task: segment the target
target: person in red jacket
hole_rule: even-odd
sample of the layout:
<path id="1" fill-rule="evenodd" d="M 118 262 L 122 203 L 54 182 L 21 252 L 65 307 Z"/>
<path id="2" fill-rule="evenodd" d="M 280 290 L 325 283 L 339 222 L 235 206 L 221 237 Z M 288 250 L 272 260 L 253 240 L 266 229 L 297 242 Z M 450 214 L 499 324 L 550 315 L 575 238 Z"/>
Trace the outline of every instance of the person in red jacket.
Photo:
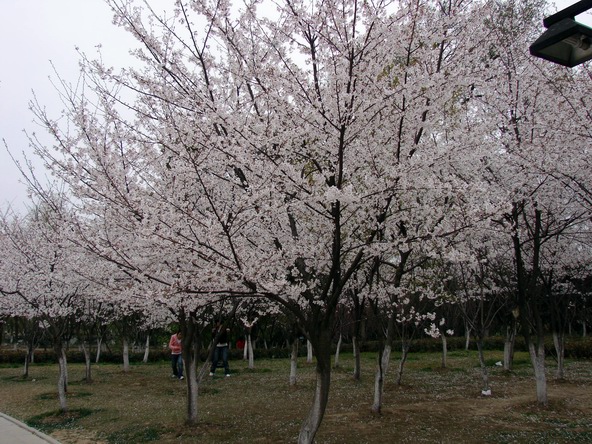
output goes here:
<path id="1" fill-rule="evenodd" d="M 169 348 L 171 351 L 171 361 L 173 373 L 172 377 L 175 377 L 179 379 L 184 379 L 183 372 L 182 347 L 181 338 L 182 340 L 182 335 L 180 330 L 177 330 L 177 332 L 171 336 L 169 343 Z"/>

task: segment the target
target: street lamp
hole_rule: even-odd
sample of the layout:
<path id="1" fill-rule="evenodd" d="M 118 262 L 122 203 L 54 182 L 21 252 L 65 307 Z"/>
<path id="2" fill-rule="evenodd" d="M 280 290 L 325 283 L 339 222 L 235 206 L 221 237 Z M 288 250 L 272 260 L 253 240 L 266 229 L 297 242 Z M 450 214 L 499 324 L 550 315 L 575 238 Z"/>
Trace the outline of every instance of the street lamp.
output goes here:
<path id="1" fill-rule="evenodd" d="M 544 19 L 543 24 L 547 29 L 530 47 L 530 53 L 534 56 L 539 57 L 564 66 L 573 67 L 591 59 L 592 59 L 592 29 L 575 21 L 575 16 L 584 12 L 592 8 L 592 0 L 581 0 L 573 5 L 550 16 Z"/>

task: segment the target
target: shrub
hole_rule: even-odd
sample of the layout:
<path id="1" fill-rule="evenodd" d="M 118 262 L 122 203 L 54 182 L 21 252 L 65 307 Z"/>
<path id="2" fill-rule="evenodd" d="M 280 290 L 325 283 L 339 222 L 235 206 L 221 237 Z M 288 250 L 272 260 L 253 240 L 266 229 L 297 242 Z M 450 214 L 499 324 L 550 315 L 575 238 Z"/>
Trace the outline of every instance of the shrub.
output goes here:
<path id="1" fill-rule="evenodd" d="M 565 357 L 575 359 L 592 359 L 592 338 L 568 337 L 566 343 Z M 442 343 L 440 339 L 428 338 L 421 338 L 412 341 L 409 352 L 438 352 L 442 350 Z M 255 351 L 255 359 L 288 359 L 291 354 L 291 349 L 287 347 L 274 347 L 266 349 L 258 347 Z M 0 353 L 0 364 L 24 364 L 25 350 L 1 348 Z M 52 349 L 44 350 L 39 349 L 35 351 L 34 362 L 38 364 L 53 363 L 58 362 Z M 102 351 L 99 362 L 112 363 L 122 363 L 122 354 L 120 350 Z M 505 338 L 501 336 L 487 337 L 484 343 L 484 350 L 503 350 Z M 158 362 L 170 359 L 170 353 L 166 348 L 150 349 L 149 362 Z M 448 337 L 447 342 L 448 351 L 464 350 L 466 342 L 465 337 Z M 381 341 L 366 341 L 359 345 L 361 352 L 377 353 L 382 346 Z M 82 351 L 76 350 L 68 350 L 67 355 L 68 362 L 75 363 L 84 363 L 84 355 Z M 229 360 L 243 360 L 243 350 L 233 348 L 229 354 Z M 143 361 L 144 352 L 130 352 L 129 358 L 131 363 L 138 363 Z M 523 337 L 517 337 L 515 343 L 515 351 L 527 351 Z M 547 353 L 550 357 L 555 354 L 552 338 L 548 337 L 547 342 Z M 352 343 L 342 343 L 341 352 L 346 353 L 353 353 Z M 207 350 L 201 349 L 199 356 L 200 361 L 204 362 L 207 358 Z M 395 340 L 392 351 L 400 351 L 401 345 L 400 340 Z M 298 355 L 301 357 L 306 355 L 306 347 L 301 344 Z M 475 342 L 471 339 L 469 349 L 476 349 Z M 94 351 L 91 356 L 94 364 Z"/>

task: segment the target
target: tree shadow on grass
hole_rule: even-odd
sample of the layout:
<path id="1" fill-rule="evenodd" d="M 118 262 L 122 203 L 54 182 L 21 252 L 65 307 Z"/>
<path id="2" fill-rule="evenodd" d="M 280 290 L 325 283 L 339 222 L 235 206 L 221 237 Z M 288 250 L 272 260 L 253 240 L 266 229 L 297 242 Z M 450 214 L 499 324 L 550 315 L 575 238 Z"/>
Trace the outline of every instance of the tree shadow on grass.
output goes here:
<path id="1" fill-rule="evenodd" d="M 92 393 L 88 392 L 73 392 L 69 391 L 67 394 L 67 398 L 72 399 L 84 398 L 92 396 Z M 58 399 L 58 395 L 57 392 L 47 392 L 40 394 L 36 397 L 36 399 L 41 400 L 49 400 Z"/>
<path id="2" fill-rule="evenodd" d="M 149 426 L 144 428 L 140 427 L 131 427 L 111 433 L 106 437 L 106 441 L 110 444 L 129 444 L 136 443 L 155 442 L 160 440 L 163 429 L 159 427 Z"/>
<path id="3" fill-rule="evenodd" d="M 88 416 L 97 411 L 89 409 L 82 408 L 80 409 L 72 409 L 67 412 L 63 412 L 59 410 L 43 413 L 32 417 L 25 421 L 27 425 L 45 433 L 50 433 L 56 430 L 63 429 L 68 429 L 74 427 L 77 421 Z"/>
<path id="4" fill-rule="evenodd" d="M 38 376 L 33 377 L 31 376 L 25 377 L 22 375 L 10 375 L 12 376 L 7 376 L 0 378 L 0 380 L 20 383 L 27 382 L 36 382 L 49 379 L 46 377 L 36 377 Z"/>

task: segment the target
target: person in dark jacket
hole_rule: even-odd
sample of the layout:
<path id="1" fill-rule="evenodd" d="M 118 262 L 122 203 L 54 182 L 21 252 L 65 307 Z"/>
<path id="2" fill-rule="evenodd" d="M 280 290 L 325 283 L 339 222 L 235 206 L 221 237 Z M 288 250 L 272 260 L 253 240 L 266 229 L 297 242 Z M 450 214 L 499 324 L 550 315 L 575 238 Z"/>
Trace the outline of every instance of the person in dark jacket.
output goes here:
<path id="1" fill-rule="evenodd" d="M 212 362 L 209 375 L 214 376 L 219 359 L 222 359 L 226 378 L 230 376 L 230 372 L 228 362 L 229 342 L 228 335 L 230 330 L 224 327 L 218 322 L 214 328 L 212 334 L 213 338 L 216 342 L 214 346 Z"/>

